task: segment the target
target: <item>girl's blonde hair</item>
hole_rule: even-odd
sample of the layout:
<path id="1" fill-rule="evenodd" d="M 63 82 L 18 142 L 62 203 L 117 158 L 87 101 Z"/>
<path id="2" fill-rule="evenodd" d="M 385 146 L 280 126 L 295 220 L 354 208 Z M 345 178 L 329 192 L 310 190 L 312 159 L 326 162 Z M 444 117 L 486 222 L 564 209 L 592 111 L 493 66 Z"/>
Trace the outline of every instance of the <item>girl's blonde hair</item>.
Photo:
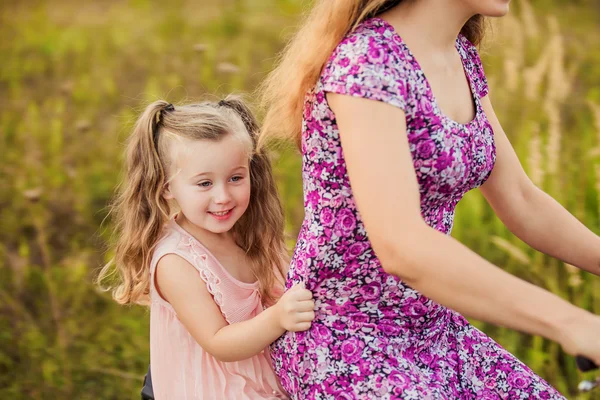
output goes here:
<path id="1" fill-rule="evenodd" d="M 278 65 L 270 74 L 259 89 L 262 107 L 267 110 L 259 142 L 259 149 L 270 139 L 277 138 L 292 140 L 299 146 L 301 134 L 303 105 L 306 92 L 315 85 L 328 58 L 345 35 L 365 20 L 392 8 L 405 0 L 317 0 L 296 34 L 281 55 Z M 461 33 L 476 45 L 482 40 L 484 32 L 484 21 L 482 15 L 475 15 L 463 27 Z"/>
<path id="2" fill-rule="evenodd" d="M 117 273 L 117 283 L 109 286 L 113 291 L 113 297 L 119 304 L 146 303 L 150 285 L 150 263 L 154 247 L 163 234 L 163 228 L 171 215 L 169 203 L 163 196 L 170 164 L 169 141 L 178 138 L 218 141 L 230 134 L 247 135 L 252 149 L 250 163 L 251 194 L 248 208 L 232 229 L 236 242 L 247 254 L 251 261 L 251 267 L 258 280 L 263 303 L 268 304 L 276 300 L 273 288 L 284 276 L 283 267 L 287 257 L 284 241 L 284 216 L 268 156 L 263 151 L 256 151 L 256 140 L 259 127 L 251 111 L 239 97 L 230 96 L 218 103 L 207 102 L 176 107 L 162 100 L 150 104 L 137 121 L 127 147 L 126 156 L 126 175 L 116 200 L 112 207 L 116 223 L 115 230 L 117 237 L 114 259 L 103 267 L 98 277 L 98 283 L 105 286 L 110 277 Z"/>

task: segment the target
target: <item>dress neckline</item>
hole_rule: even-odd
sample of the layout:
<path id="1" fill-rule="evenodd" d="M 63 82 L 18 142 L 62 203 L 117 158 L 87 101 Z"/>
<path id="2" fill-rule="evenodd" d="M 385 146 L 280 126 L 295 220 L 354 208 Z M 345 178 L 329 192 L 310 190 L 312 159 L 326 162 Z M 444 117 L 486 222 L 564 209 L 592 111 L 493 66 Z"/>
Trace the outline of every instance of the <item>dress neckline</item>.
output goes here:
<path id="1" fill-rule="evenodd" d="M 242 281 L 232 275 L 212 253 L 197 239 L 190 233 L 186 230 L 177 222 L 175 217 L 171 218 L 171 223 L 174 229 L 179 232 L 185 236 L 204 251 L 233 283 L 243 288 L 251 289 L 255 289 L 259 286 L 259 282 L 257 281 L 251 283 Z"/>
<path id="2" fill-rule="evenodd" d="M 455 47 L 460 57 L 463 70 L 468 82 L 472 101 L 474 105 L 475 111 L 473 118 L 469 121 L 465 123 L 459 122 L 450 117 L 445 113 L 441 109 L 427 77 L 419 62 L 392 24 L 380 17 L 374 17 L 368 20 L 380 25 L 389 30 L 408 55 L 412 60 L 415 67 L 422 76 L 429 97 L 437 115 L 451 124 L 461 128 L 469 128 L 478 122 L 482 111 L 482 107 L 478 96 L 470 73 L 466 66 L 466 60 L 463 54 L 465 50 L 461 42 L 463 34 L 459 34 L 455 43 Z"/>

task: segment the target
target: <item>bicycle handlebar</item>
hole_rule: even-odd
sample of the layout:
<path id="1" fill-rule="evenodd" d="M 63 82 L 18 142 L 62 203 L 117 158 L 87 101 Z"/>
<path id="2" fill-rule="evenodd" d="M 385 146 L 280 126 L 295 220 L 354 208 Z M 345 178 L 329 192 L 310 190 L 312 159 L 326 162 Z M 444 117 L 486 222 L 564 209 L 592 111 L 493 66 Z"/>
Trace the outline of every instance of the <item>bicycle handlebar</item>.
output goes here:
<path id="1" fill-rule="evenodd" d="M 577 356 L 576 361 L 577 367 L 583 372 L 587 372 L 598 369 L 598 365 L 597 365 L 591 360 L 585 357 L 581 356 Z M 588 380 L 584 380 L 579 383 L 578 388 L 580 392 L 589 392 L 600 386 L 600 376 L 594 380 L 590 381 Z"/>
<path id="2" fill-rule="evenodd" d="M 583 356 L 577 356 L 576 359 L 576 363 L 578 368 L 583 372 L 588 372 L 600 368 L 593 361 Z"/>

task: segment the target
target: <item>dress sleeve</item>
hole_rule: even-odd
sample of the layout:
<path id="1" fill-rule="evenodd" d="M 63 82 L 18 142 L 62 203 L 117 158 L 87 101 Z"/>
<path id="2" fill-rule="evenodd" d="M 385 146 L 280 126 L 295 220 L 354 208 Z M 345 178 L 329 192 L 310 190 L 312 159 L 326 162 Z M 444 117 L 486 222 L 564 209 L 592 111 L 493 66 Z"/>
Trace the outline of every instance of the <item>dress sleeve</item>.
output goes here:
<path id="1" fill-rule="evenodd" d="M 362 34 L 352 35 L 342 41 L 334 51 L 322 72 L 320 80 L 324 91 L 380 101 L 396 106 L 406 111 L 409 99 L 410 85 L 406 68 L 399 54 L 392 51 L 388 44 L 382 39 L 364 33 Z"/>

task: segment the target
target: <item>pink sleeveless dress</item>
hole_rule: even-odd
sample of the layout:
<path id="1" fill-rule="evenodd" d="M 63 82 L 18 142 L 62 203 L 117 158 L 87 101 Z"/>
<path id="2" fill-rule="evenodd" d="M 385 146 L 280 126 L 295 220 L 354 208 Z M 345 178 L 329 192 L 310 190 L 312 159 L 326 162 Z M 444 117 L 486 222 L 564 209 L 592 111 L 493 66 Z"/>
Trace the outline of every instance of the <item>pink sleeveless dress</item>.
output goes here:
<path id="1" fill-rule="evenodd" d="M 151 318 L 150 331 L 151 369 L 154 393 L 157 400 L 216 400 L 229 399 L 244 400 L 267 399 L 288 399 L 287 395 L 281 388 L 272 368 L 268 349 L 249 359 L 236 362 L 221 362 L 205 351 L 194 339 L 179 320 L 173 307 L 160 296 L 155 286 L 154 275 L 158 261 L 167 254 L 175 254 L 187 260 L 198 272 L 225 318 L 229 324 L 245 321 L 263 311 L 257 283 L 251 284 L 242 282 L 233 277 L 202 244 L 177 224 L 175 220 L 171 220 L 166 227 L 166 232 L 155 249 L 151 263 Z"/>

